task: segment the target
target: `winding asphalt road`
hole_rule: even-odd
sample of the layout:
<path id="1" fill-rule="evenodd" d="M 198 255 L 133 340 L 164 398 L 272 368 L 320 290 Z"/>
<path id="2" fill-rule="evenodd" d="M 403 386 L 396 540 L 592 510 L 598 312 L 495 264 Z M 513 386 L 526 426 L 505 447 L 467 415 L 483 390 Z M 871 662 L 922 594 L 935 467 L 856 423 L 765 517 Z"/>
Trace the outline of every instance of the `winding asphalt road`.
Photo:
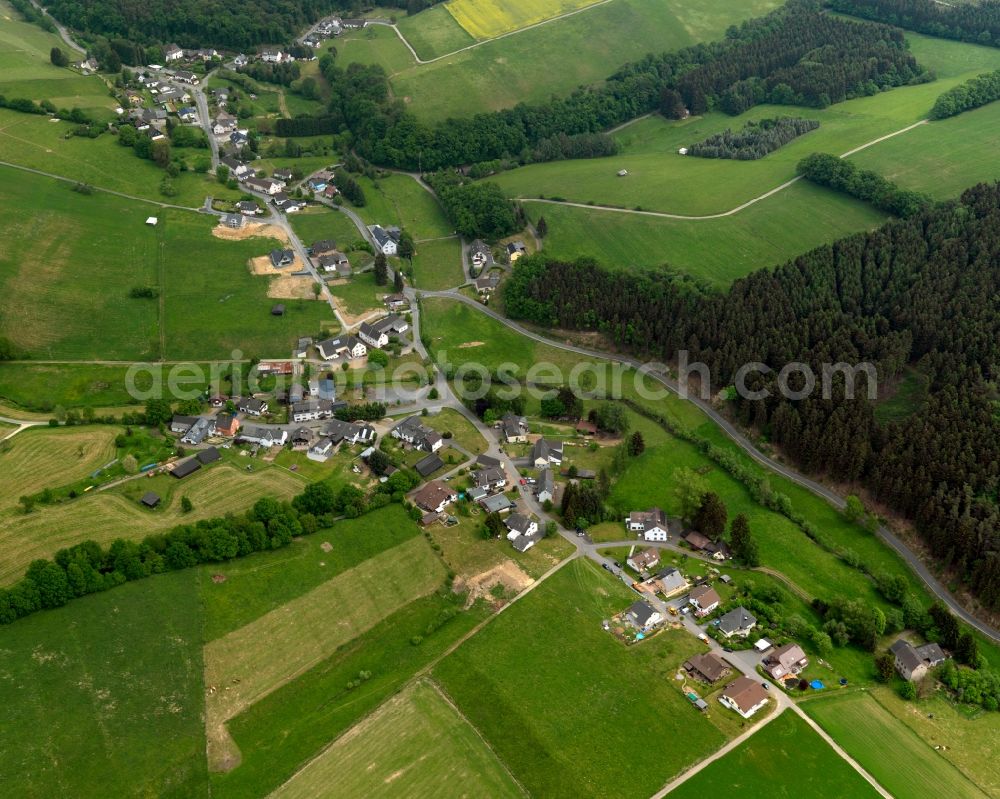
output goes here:
<path id="1" fill-rule="evenodd" d="M 445 291 L 417 291 L 418 296 L 429 298 L 439 297 L 461 302 L 491 317 L 510 329 L 539 343 L 589 358 L 619 363 L 642 371 L 679 397 L 693 403 L 729 436 L 729 438 L 757 463 L 819 496 L 839 510 L 846 506 L 845 499 L 829 488 L 772 459 L 763 453 L 737 428 L 708 402 L 696 397 L 682 394 L 677 382 L 661 371 L 650 369 L 637 359 L 612 354 L 552 340 L 532 331 L 453 289 Z M 904 542 L 885 526 L 879 526 L 876 534 L 897 553 L 920 578 L 931 592 L 957 616 L 984 635 L 1000 643 L 1000 631 L 968 612 L 933 575 L 922 561 Z"/>

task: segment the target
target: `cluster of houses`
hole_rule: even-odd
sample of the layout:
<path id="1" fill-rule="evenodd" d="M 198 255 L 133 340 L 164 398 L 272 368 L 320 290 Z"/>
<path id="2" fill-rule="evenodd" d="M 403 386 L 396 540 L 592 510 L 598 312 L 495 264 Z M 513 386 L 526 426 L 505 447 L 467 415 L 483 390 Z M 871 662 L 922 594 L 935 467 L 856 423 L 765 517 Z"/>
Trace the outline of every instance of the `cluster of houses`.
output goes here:
<path id="1" fill-rule="evenodd" d="M 313 243 L 309 249 L 310 258 L 315 268 L 327 273 L 333 273 L 339 278 L 349 278 L 352 272 L 349 260 L 345 254 L 338 250 L 336 242 L 332 240 L 320 240 Z"/>
<path id="2" fill-rule="evenodd" d="M 929 670 L 943 663 L 948 657 L 937 643 L 929 643 L 916 647 L 901 637 L 888 649 L 894 659 L 894 664 L 897 671 L 903 679 L 913 681 L 920 680 L 928 674 Z"/>
<path id="3" fill-rule="evenodd" d="M 723 541 L 713 541 L 699 532 L 691 530 L 682 534 L 680 521 L 668 518 L 662 509 L 654 507 L 644 511 L 632 511 L 624 522 L 627 530 L 649 542 L 666 542 L 674 535 L 684 541 L 694 550 L 709 556 L 716 560 L 725 561 L 730 555 L 728 547 Z"/>
<path id="4" fill-rule="evenodd" d="M 173 84 L 179 82 L 197 86 L 198 77 L 192 73 L 181 70 L 157 69 L 158 70 L 140 71 L 133 78 L 145 90 L 125 89 L 123 105 L 128 106 L 128 110 L 120 109 L 119 113 L 123 114 L 137 130 L 144 133 L 154 140 L 164 137 L 168 116 L 175 115 L 182 123 L 193 124 L 199 123 L 197 110 L 192 104 L 192 96 L 187 90 Z M 153 99 L 152 104 L 147 104 L 147 91 Z"/>
<path id="5" fill-rule="evenodd" d="M 346 30 L 364 29 L 367 25 L 367 20 L 363 18 L 343 19 L 334 16 L 323 19 L 312 28 L 306 35 L 301 38 L 301 43 L 314 49 L 319 48 L 324 40 L 341 35 Z"/>
<path id="6" fill-rule="evenodd" d="M 308 459 L 320 462 L 328 460 L 342 444 L 352 445 L 356 444 L 373 445 L 377 437 L 375 430 L 370 425 L 347 422 L 332 418 L 319 432 L 317 437 L 309 428 L 301 428 L 292 434 L 292 448 L 306 450 Z"/>

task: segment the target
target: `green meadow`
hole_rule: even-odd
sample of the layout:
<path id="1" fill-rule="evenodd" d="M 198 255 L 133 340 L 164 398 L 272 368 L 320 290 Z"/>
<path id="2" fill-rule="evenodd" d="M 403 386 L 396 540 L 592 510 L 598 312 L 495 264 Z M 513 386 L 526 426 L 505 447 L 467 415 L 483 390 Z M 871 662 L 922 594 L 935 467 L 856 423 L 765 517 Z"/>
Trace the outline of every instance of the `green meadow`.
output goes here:
<path id="1" fill-rule="evenodd" d="M 390 75 L 393 91 L 421 119 L 436 121 L 510 107 L 520 102 L 542 102 L 554 94 L 566 94 L 581 84 L 588 85 L 602 81 L 628 61 L 638 59 L 648 53 L 674 49 L 720 38 L 731 24 L 766 13 L 780 4 L 774 0 L 710 0 L 694 5 L 679 0 L 613 0 L 577 15 L 486 43 L 427 65 L 418 65 L 392 29 L 377 25 L 339 38 L 336 43 L 340 63 L 381 63 Z M 441 16 L 441 10 L 431 9 L 400 26 L 408 38 L 419 29 L 415 47 L 423 58 L 457 42 L 460 37 Z"/>
<path id="2" fill-rule="evenodd" d="M 397 22 L 397 27 L 423 61 L 438 58 L 475 43 L 476 39 L 461 27 L 444 4 L 437 4 L 418 14 L 402 16 Z"/>

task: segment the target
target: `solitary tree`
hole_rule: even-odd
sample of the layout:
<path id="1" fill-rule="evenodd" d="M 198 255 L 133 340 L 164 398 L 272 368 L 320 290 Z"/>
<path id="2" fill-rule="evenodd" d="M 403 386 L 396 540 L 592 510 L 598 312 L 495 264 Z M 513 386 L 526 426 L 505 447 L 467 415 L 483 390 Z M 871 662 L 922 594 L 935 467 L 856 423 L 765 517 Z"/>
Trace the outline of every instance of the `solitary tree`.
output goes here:
<path id="1" fill-rule="evenodd" d="M 548 232 L 547 223 L 544 217 L 539 217 L 538 221 L 536 225 L 536 230 L 540 238 L 545 238 Z"/>
<path id="2" fill-rule="evenodd" d="M 881 682 L 889 682 L 895 672 L 895 663 L 893 655 L 887 651 L 882 653 L 875 658 L 876 674 L 876 678 Z"/>
<path id="3" fill-rule="evenodd" d="M 678 500 L 682 517 L 690 521 L 700 507 L 702 498 L 708 491 L 708 485 L 704 478 L 688 467 L 683 467 L 673 471 L 674 492 Z"/>
<path id="4" fill-rule="evenodd" d="M 641 455 L 644 451 L 645 447 L 644 439 L 640 431 L 634 432 L 629 441 L 629 454 L 634 457 Z"/>
<path id="5" fill-rule="evenodd" d="M 693 520 L 693 525 L 707 536 L 714 539 L 723 534 L 728 518 L 728 512 L 720 497 L 714 492 L 710 491 L 704 495 L 698 510 Z"/>
<path id="6" fill-rule="evenodd" d="M 756 542 L 752 535 L 747 518 L 743 513 L 733 519 L 730 529 L 730 546 L 734 557 L 751 567 L 759 565 L 759 555 Z"/>
<path id="7" fill-rule="evenodd" d="M 186 495 L 181 498 L 181 509 L 183 513 L 188 513 L 192 511 L 194 506 L 190 498 Z"/>
<path id="8" fill-rule="evenodd" d="M 412 260 L 415 250 L 414 242 L 410 234 L 404 231 L 401 236 L 398 247 L 398 251 L 399 257 L 408 260 Z"/>
<path id="9" fill-rule="evenodd" d="M 69 62 L 67 55 L 58 46 L 51 48 L 50 55 L 50 59 L 52 64 L 58 67 L 67 67 Z"/>
<path id="10" fill-rule="evenodd" d="M 403 292 L 404 288 L 404 283 L 402 274 L 401 270 L 396 270 L 394 277 L 394 291 L 398 294 Z"/>
<path id="11" fill-rule="evenodd" d="M 375 281 L 377 285 L 382 286 L 387 285 L 388 281 L 388 268 L 386 256 L 380 251 L 376 256 L 374 266 Z"/>

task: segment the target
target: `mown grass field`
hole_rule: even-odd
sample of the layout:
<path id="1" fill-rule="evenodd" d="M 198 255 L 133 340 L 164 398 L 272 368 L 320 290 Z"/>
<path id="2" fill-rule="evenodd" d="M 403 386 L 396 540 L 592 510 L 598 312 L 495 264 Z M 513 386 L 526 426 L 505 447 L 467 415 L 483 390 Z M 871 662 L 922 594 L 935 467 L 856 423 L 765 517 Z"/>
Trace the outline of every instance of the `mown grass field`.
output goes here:
<path id="1" fill-rule="evenodd" d="M 287 216 L 290 224 L 305 246 L 310 246 L 314 241 L 333 239 L 344 252 L 351 251 L 353 243 L 364 240 L 361 234 L 350 219 L 345 214 L 327 208 L 311 207 L 303 211 Z"/>
<path id="2" fill-rule="evenodd" d="M 450 13 L 446 4 L 438 4 L 418 14 L 402 16 L 397 22 L 398 29 L 422 59 L 427 60 L 440 57 L 472 44 L 476 41 L 456 20 L 454 16 Z"/>
<path id="3" fill-rule="evenodd" d="M 589 562 L 577 560 L 567 565 L 451 654 L 434 669 L 433 675 L 530 794 L 541 796 L 648 796 L 660 788 L 672 775 L 709 754 L 739 727 L 723 713 L 697 714 L 672 681 L 676 667 L 703 646 L 685 632 L 668 631 L 629 649 L 601 629 L 601 621 L 631 604 L 635 597 L 620 583 Z M 655 757 L 650 757 L 650 741 L 663 742 L 655 747 Z M 668 743 L 683 739 L 683 746 Z"/>
<path id="4" fill-rule="evenodd" d="M 394 226 L 406 229 L 416 241 L 454 235 L 454 231 L 436 198 L 409 175 L 392 174 L 374 181 L 366 177 L 357 178 L 366 196 L 366 206 L 354 209 L 368 225 Z"/>
<path id="5" fill-rule="evenodd" d="M 7 794 L 28 797 L 59 796 L 92 797 L 122 796 L 203 797 L 208 793 L 203 714 L 201 624 L 196 571 L 188 570 L 151 578 L 80 599 L 61 609 L 42 612 L 3 629 L 3 668 L 0 672 L 0 723 L 4 731 L 4 744 L 0 749 L 0 778 Z"/>
<path id="6" fill-rule="evenodd" d="M 377 796 L 386 798 L 439 797 L 443 799 L 462 799 L 469 796 L 520 797 L 524 795 L 496 757 L 473 729 L 428 682 L 420 682 L 391 699 L 271 795 L 278 799 L 313 799 L 317 797 L 342 797 Z"/>
<path id="7" fill-rule="evenodd" d="M 879 795 L 867 782 L 800 718 L 790 711 L 786 711 L 747 741 L 677 787 L 670 795 L 679 799 L 689 799 L 714 795 L 769 796 L 779 799 L 792 799 L 796 797 L 836 797 L 840 799 L 873 798 Z M 897 760 L 897 769 L 904 761 Z"/>
<path id="8" fill-rule="evenodd" d="M 231 721 L 229 727 L 241 753 L 242 763 L 230 773 L 212 775 L 212 795 L 223 799 L 259 797 L 279 787 L 311 759 L 321 753 L 329 743 L 348 730 L 406 684 L 418 672 L 486 617 L 486 609 L 479 605 L 453 616 L 456 600 L 440 592 L 409 603 L 365 633 L 340 647 L 333 655 L 268 696 Z M 364 670 L 370 677 L 353 688 L 348 685 Z"/>
<path id="9" fill-rule="evenodd" d="M 417 241 L 412 262 L 413 273 L 412 282 L 417 288 L 428 290 L 442 290 L 461 285 L 466 281 L 462 257 L 461 241 L 457 237 L 434 240 Z"/>
<path id="10" fill-rule="evenodd" d="M 864 693 L 854 693 L 840 697 L 812 700 L 803 704 L 803 709 L 814 719 L 887 790 L 899 799 L 915 799 L 923 795 L 928 785 L 935 785 L 941 795 L 963 799 L 982 799 L 990 795 L 975 784 L 971 776 L 964 774 L 931 746 L 895 717 L 876 700 Z M 974 741 L 978 760 L 991 761 L 989 751 L 996 751 L 996 738 L 988 736 Z"/>
<path id="11" fill-rule="evenodd" d="M 801 181 L 783 191 L 730 217 L 706 220 L 679 220 L 528 202 L 525 207 L 533 221 L 544 216 L 549 230 L 543 246 L 546 254 L 560 259 L 595 258 L 600 264 L 613 268 L 657 268 L 665 265 L 703 279 L 720 288 L 749 273 L 783 263 L 807 251 L 859 231 L 877 228 L 888 217 L 853 198 Z"/>
<path id="12" fill-rule="evenodd" d="M 205 610 L 204 640 L 210 642 L 246 626 L 368 559 L 404 543 L 419 534 L 419 529 L 408 517 L 400 505 L 391 506 L 358 518 L 340 521 L 333 528 L 293 541 L 289 547 L 272 553 L 260 554 L 207 568 L 200 573 L 199 589 Z M 223 575 L 224 581 L 212 580 L 213 575 Z"/>
<path id="13" fill-rule="evenodd" d="M 598 0 L 490 0 L 484 3 L 473 0 L 449 0 L 445 7 L 458 23 L 473 37 L 480 40 L 488 39 L 594 4 Z"/>
<path id="14" fill-rule="evenodd" d="M 318 333 L 321 323 L 333 317 L 327 305 L 311 300 L 283 300 L 287 312 L 282 318 L 270 316 L 275 300 L 268 297 L 268 278 L 253 276 L 246 265 L 248 258 L 267 253 L 276 243 L 265 239 L 224 241 L 211 236 L 215 219 L 182 211 L 159 209 L 101 193 L 85 196 L 72 192 L 67 184 L 41 177 L 19 173 L 0 187 L 0 203 L 21 209 L 0 221 L 0 232 L 8 243 L 0 255 L 0 331 L 35 358 L 86 359 L 229 358 L 234 350 L 263 357 L 286 355 L 298 336 Z M 138 286 L 158 289 L 159 299 L 132 299 L 128 292 Z M 159 225 L 151 228 L 143 223 L 151 212 L 159 218 Z"/>
<path id="15" fill-rule="evenodd" d="M 451 433 L 454 441 L 473 454 L 479 454 L 486 451 L 488 444 L 479 431 L 474 427 L 472 423 L 456 410 L 449 408 L 444 408 L 438 413 L 421 418 L 421 423 L 442 433 Z"/>
<path id="16" fill-rule="evenodd" d="M 219 464 L 199 471 L 180 482 L 170 477 L 137 480 L 122 487 L 85 495 L 76 500 L 52 506 L 39 506 L 30 515 L 10 510 L 2 518 L 0 528 L 0 585 L 7 585 L 18 580 L 33 559 L 52 556 L 58 549 L 88 540 L 106 544 L 118 537 L 134 540 L 169 529 L 175 525 L 246 510 L 257 500 L 266 496 L 286 500 L 303 490 L 304 482 L 292 473 L 276 469 L 262 469 L 249 473 L 225 464 Z M 153 512 L 138 505 L 138 495 L 151 488 L 164 496 L 166 502 Z M 181 495 L 189 496 L 195 509 L 186 515 L 179 510 Z M 48 473 L 39 487 L 64 483 L 63 477 Z M 24 489 L 16 489 L 18 497 Z"/>
<path id="17" fill-rule="evenodd" d="M 225 722 L 311 667 L 334 654 L 338 648 L 411 602 L 432 592 L 440 586 L 445 576 L 444 567 L 423 538 L 414 539 L 374 556 L 252 622 L 209 643 L 205 648 L 206 710 L 210 767 L 215 767 L 230 749 L 227 735 L 221 728 Z M 265 640 L 267 647 L 258 646 Z"/>
<path id="18" fill-rule="evenodd" d="M 394 95 L 406 101 L 414 113 L 424 120 L 436 121 L 510 107 L 520 102 L 542 102 L 553 94 L 564 95 L 582 84 L 592 84 L 606 79 L 627 61 L 638 59 L 650 52 L 666 51 L 722 37 L 730 25 L 767 12 L 780 4 L 775 0 L 711 0 L 695 5 L 679 0 L 615 0 L 582 13 L 513 35 L 426 65 L 416 65 L 405 46 L 391 29 L 378 25 L 336 40 L 339 62 L 381 63 L 390 75 Z M 417 27 L 425 12 L 420 13 L 412 24 Z"/>
<path id="19" fill-rule="evenodd" d="M 52 429 L 40 428 L 24 430 L 0 448 L 0 512 L 9 511 L 17 505 L 20 496 L 33 494 L 46 488 L 85 477 L 115 457 L 115 437 L 122 429 L 108 426 Z"/>
<path id="20" fill-rule="evenodd" d="M 38 101 L 49 98 L 57 107 L 81 107 L 110 117 L 115 104 L 102 80 L 96 76 L 86 77 L 67 68 L 59 68 L 50 63 L 50 52 L 53 47 L 60 47 L 72 61 L 84 58 L 65 44 L 59 37 L 25 21 L 7 2 L 0 2 L 0 94 L 10 98 L 26 98 Z"/>

